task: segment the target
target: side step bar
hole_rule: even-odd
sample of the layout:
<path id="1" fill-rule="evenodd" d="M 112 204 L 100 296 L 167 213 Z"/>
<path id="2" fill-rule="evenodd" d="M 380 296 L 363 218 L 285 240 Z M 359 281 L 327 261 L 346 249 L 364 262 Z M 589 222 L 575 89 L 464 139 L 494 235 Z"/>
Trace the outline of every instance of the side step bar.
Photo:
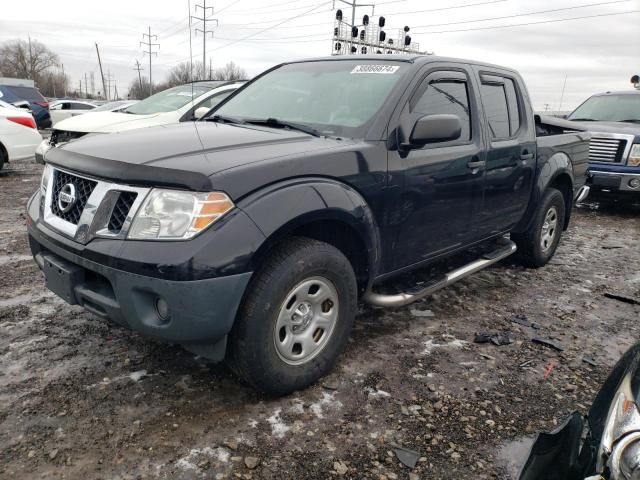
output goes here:
<path id="1" fill-rule="evenodd" d="M 495 250 L 484 255 L 478 259 L 470 263 L 448 273 L 441 279 L 431 283 L 425 288 L 416 292 L 408 293 L 402 293 L 389 295 L 377 293 L 370 290 L 364 294 L 364 301 L 373 305 L 387 307 L 401 307 L 422 299 L 429 295 L 487 267 L 513 254 L 517 248 L 515 243 L 505 238 L 499 247 Z"/>

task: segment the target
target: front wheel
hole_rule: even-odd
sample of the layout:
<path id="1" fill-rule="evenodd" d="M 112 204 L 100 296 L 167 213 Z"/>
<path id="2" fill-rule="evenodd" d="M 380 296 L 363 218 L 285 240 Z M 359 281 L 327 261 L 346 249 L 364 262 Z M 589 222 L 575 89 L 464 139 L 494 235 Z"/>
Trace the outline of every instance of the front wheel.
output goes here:
<path id="1" fill-rule="evenodd" d="M 549 188 L 544 194 L 537 209 L 534 214 L 534 220 L 530 228 L 525 232 L 511 235 L 512 240 L 517 244 L 519 255 L 525 265 L 536 268 L 546 265 L 553 256 L 558 246 L 564 226 L 565 216 L 565 201 L 561 192 L 553 188 Z"/>
<path id="2" fill-rule="evenodd" d="M 233 370 L 256 389 L 274 395 L 283 395 L 310 385 L 328 372 L 346 344 L 354 321 L 357 302 L 357 287 L 354 272 L 348 259 L 335 247 L 320 241 L 301 237 L 290 239 L 278 246 L 250 283 L 230 337 L 228 362 Z"/>

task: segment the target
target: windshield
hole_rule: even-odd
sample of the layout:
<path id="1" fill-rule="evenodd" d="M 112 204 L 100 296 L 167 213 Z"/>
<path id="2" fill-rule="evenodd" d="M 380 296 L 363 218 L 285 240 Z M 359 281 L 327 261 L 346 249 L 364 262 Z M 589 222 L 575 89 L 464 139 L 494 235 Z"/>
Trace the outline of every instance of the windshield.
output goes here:
<path id="1" fill-rule="evenodd" d="M 232 97 L 215 111 L 216 115 L 247 121 L 272 119 L 310 126 L 325 135 L 360 137 L 365 135 L 366 129 L 389 95 L 395 85 L 408 67 L 401 62 L 341 60 L 296 63 L 284 65 L 262 76 Z"/>
<path id="2" fill-rule="evenodd" d="M 622 94 L 618 95 L 604 95 L 594 96 L 588 99 L 573 112 L 568 117 L 569 120 L 582 120 L 605 121 L 617 122 L 626 121 L 636 121 L 640 122 L 640 94 Z"/>
<path id="3" fill-rule="evenodd" d="M 211 86 L 199 85 L 181 85 L 163 91 L 153 95 L 129 107 L 124 111 L 128 113 L 141 115 L 174 111 L 179 109 L 187 104 L 196 98 L 210 90 Z"/>

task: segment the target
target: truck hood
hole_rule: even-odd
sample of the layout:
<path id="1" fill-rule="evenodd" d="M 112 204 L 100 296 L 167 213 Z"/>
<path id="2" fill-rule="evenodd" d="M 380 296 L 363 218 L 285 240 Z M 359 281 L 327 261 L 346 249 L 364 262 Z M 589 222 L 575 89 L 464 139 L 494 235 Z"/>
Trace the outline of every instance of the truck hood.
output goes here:
<path id="1" fill-rule="evenodd" d="M 111 133 L 177 122 L 178 120 L 176 112 L 171 112 L 157 113 L 145 115 L 138 115 L 119 112 L 92 112 L 72 117 L 56 123 L 55 129 L 65 131 L 89 133 Z"/>
<path id="2" fill-rule="evenodd" d="M 198 190 L 210 188 L 212 175 L 234 168 L 281 157 L 298 157 L 342 146 L 352 142 L 323 137 L 319 138 L 304 133 L 289 130 L 247 125 L 231 125 L 209 122 L 187 122 L 105 135 L 87 136 L 52 149 L 47 153 L 46 162 L 81 173 L 127 184 L 165 185 Z"/>
<path id="3" fill-rule="evenodd" d="M 591 132 L 597 132 L 612 133 L 632 135 L 636 137 L 635 141 L 640 142 L 640 124 L 624 122 L 610 122 L 590 121 L 588 122 L 572 122 L 578 124 Z"/>

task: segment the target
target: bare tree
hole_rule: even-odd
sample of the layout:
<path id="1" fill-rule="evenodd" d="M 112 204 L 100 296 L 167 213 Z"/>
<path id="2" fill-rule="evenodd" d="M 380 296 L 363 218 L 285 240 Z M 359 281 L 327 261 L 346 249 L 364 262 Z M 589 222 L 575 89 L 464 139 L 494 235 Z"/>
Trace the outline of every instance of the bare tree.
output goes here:
<path id="1" fill-rule="evenodd" d="M 36 40 L 28 42 L 23 40 L 15 40 L 4 43 L 0 48 L 0 73 L 4 76 L 33 79 L 38 85 L 45 74 L 49 69 L 58 65 L 59 61 L 58 55 L 51 51 L 42 43 Z"/>
<path id="2" fill-rule="evenodd" d="M 210 79 L 217 80 L 242 80 L 247 79 L 248 76 L 246 71 L 232 61 L 229 61 L 225 66 L 214 69 Z"/>
<path id="3" fill-rule="evenodd" d="M 166 83 L 170 86 L 175 86 L 180 85 L 194 81 L 198 81 L 207 79 L 210 73 L 203 68 L 202 62 L 193 62 L 193 68 L 189 62 L 182 62 L 169 71 Z"/>
<path id="4" fill-rule="evenodd" d="M 42 94 L 47 97 L 61 97 L 67 93 L 69 93 L 70 81 L 68 75 L 50 69 L 46 72 L 41 74 L 38 84 L 39 89 Z"/>

